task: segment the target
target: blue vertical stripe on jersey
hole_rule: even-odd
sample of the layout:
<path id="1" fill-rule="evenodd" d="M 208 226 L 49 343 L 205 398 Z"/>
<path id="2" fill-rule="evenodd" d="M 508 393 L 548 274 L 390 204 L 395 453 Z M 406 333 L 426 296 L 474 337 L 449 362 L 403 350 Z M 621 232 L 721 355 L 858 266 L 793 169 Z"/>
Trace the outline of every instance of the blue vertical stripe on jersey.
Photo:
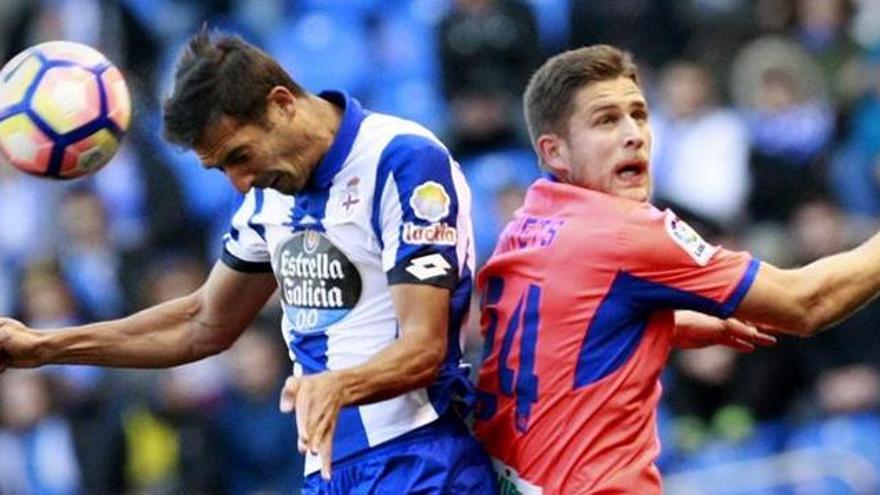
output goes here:
<path id="1" fill-rule="evenodd" d="M 441 220 L 451 227 L 457 227 L 458 200 L 452 174 L 450 158 L 447 151 L 440 145 L 427 137 L 416 135 L 399 135 L 390 141 L 381 154 L 377 173 L 371 222 L 376 236 L 382 246 L 382 197 L 389 175 L 393 177 L 397 188 L 402 217 L 399 229 L 401 234 L 405 221 L 420 225 L 431 225 L 429 221 L 417 217 L 410 204 L 409 200 L 415 188 L 428 181 L 433 181 L 442 185 L 451 200 L 448 216 Z M 424 245 L 407 245 L 401 240 L 395 260 L 397 264 L 423 249 Z M 454 269 L 458 269 L 458 261 L 454 246 L 439 246 L 432 251 L 447 253 L 446 258 L 454 263 Z"/>
<path id="2" fill-rule="evenodd" d="M 369 447 L 369 441 L 357 406 L 352 406 L 341 409 L 333 441 L 333 461 L 341 459 L 353 453 Z M 296 362 L 300 364 L 306 376 L 327 370 L 328 337 L 325 332 L 320 332 L 305 334 L 293 332 L 293 337 L 290 347 L 296 357 Z"/>
<path id="3" fill-rule="evenodd" d="M 633 354 L 640 343 L 650 318 L 655 311 L 663 309 L 689 309 L 724 318 L 728 317 L 736 307 L 731 304 L 735 296 L 741 298 L 735 290 L 726 302 L 719 302 L 696 294 L 648 280 L 620 271 L 615 277 L 610 289 L 597 309 L 584 338 L 575 371 L 574 389 L 578 389 L 600 380 L 619 369 Z M 743 281 L 738 285 L 742 287 L 747 278 L 754 279 L 754 274 L 749 276 L 750 266 Z M 747 281 L 745 291 L 752 281 Z"/>
<path id="4" fill-rule="evenodd" d="M 302 366 L 303 371 L 306 375 L 318 373 L 327 369 L 326 364 L 327 360 L 328 338 L 325 332 L 304 333 L 293 332 L 293 338 L 289 346 L 293 352 L 297 362 Z"/>

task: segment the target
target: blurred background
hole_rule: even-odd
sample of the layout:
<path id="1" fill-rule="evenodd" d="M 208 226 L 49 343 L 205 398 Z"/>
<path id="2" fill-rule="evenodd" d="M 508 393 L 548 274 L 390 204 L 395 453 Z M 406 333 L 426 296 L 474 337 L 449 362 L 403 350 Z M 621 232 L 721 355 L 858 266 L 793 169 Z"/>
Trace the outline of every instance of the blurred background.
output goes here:
<path id="1" fill-rule="evenodd" d="M 195 156 L 162 143 L 159 108 L 171 81 L 174 61 L 185 40 L 203 24 L 237 33 L 274 54 L 307 89 L 343 88 L 371 109 L 411 118 L 431 128 L 449 145 L 468 177 L 478 207 L 474 212 L 479 264 L 488 258 L 501 227 L 520 204 L 526 187 L 538 174 L 521 115 L 520 96 L 530 74 L 546 57 L 568 48 L 607 41 L 634 52 L 653 111 L 655 203 L 672 207 L 712 242 L 751 251 L 763 259 L 789 268 L 855 245 L 880 228 L 880 0 L 3 0 L 0 4 L 0 53 L 4 61 L 29 45 L 56 38 L 96 46 L 123 70 L 135 99 L 133 126 L 112 164 L 92 178 L 66 183 L 42 181 L 4 167 L 0 173 L 0 311 L 39 329 L 116 317 L 189 292 L 199 285 L 221 250 L 220 237 L 240 199 L 219 173 L 202 171 Z M 296 493 L 300 474 L 293 421 L 277 412 L 277 393 L 290 366 L 278 327 L 280 313 L 273 303 L 228 353 L 196 364 L 162 371 L 128 371 L 69 365 L 0 374 L 0 494 Z M 776 348 L 743 355 L 721 348 L 673 353 L 664 381 L 665 399 L 660 410 L 661 464 L 669 494 L 880 494 L 880 304 L 874 302 L 853 318 L 812 340 L 784 338 Z M 466 333 L 469 360 L 478 365 L 480 336 L 473 314 Z"/>

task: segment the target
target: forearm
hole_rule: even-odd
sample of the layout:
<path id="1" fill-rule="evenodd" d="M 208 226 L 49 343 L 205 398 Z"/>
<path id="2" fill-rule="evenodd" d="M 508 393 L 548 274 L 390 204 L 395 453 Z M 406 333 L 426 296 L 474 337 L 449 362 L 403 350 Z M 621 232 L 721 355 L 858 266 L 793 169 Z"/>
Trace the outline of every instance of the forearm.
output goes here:
<path id="1" fill-rule="evenodd" d="M 121 367 L 166 367 L 190 362 L 220 351 L 225 343 L 211 337 L 212 329 L 199 321 L 200 298 L 194 295 L 173 300 L 121 319 L 58 330 L 42 334 L 37 347 L 36 356 L 40 364 L 60 363 L 71 364 L 88 364 Z"/>
<path id="2" fill-rule="evenodd" d="M 880 291 L 880 233 L 860 246 L 850 251 L 821 259 L 798 270 L 801 283 L 807 287 L 804 304 L 808 310 L 807 331 L 813 333 L 843 319 L 874 298 Z"/>
<path id="3" fill-rule="evenodd" d="M 445 346 L 428 350 L 422 341 L 404 336 L 393 344 L 361 365 L 343 370 L 333 371 L 343 385 L 345 405 L 354 405 L 377 402 L 397 396 L 408 391 L 429 385 L 435 380 L 445 352 Z"/>

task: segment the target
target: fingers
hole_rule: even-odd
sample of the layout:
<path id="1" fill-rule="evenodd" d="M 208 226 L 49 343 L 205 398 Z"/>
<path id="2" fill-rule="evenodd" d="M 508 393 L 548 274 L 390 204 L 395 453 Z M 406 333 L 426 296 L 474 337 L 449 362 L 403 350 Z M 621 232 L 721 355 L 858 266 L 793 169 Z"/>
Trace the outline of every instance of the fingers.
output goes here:
<path id="1" fill-rule="evenodd" d="M 308 407 L 297 407 L 297 400 L 301 383 L 299 379 L 293 376 L 289 376 L 286 380 L 281 392 L 279 402 L 279 408 L 282 413 L 290 413 L 297 409 L 295 416 L 298 436 L 297 443 L 297 447 L 300 453 L 305 453 L 308 449 L 308 435 L 305 421 L 308 414 Z"/>
<path id="2" fill-rule="evenodd" d="M 321 476 L 326 480 L 331 480 L 332 448 L 332 441 L 333 435 L 331 432 L 322 442 L 319 452 L 322 462 Z"/>
<path id="3" fill-rule="evenodd" d="M 727 341 L 723 344 L 734 349 L 740 352 L 747 353 L 752 352 L 756 349 L 754 345 L 748 341 L 733 337 L 729 337 Z"/>
<path id="4" fill-rule="evenodd" d="M 753 345 L 762 346 L 771 346 L 776 344 L 777 340 L 775 336 L 762 332 L 758 328 L 753 325 L 744 323 L 738 320 L 732 318 L 725 321 L 725 332 L 732 337 L 749 343 Z"/>
<path id="5" fill-rule="evenodd" d="M 316 375 L 296 378 L 292 376 L 288 378 L 281 393 L 279 407 L 284 412 L 294 411 L 298 435 L 297 447 L 300 452 L 320 456 L 322 463 L 322 475 L 326 480 L 331 476 L 332 444 L 339 413 L 343 402 L 342 390 L 336 380 L 326 373 Z"/>

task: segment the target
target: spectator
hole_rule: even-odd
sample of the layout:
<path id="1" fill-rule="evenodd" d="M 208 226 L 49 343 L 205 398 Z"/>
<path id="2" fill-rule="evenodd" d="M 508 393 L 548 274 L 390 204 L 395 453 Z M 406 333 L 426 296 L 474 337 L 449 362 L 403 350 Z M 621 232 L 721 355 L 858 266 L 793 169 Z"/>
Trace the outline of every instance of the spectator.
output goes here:
<path id="1" fill-rule="evenodd" d="M 522 131 L 518 107 L 519 96 L 540 57 L 537 22 L 530 8 L 518 0 L 456 0 L 453 8 L 439 24 L 440 57 L 444 91 L 451 107 L 453 144 L 456 148 L 455 154 L 462 159 L 469 155 L 509 146 L 519 142 Z"/>
<path id="2" fill-rule="evenodd" d="M 660 111 L 656 113 L 653 127 L 655 138 L 654 167 L 656 178 L 656 196 L 659 201 L 678 206 L 730 230 L 740 221 L 749 185 L 747 130 L 738 115 L 731 110 L 720 107 L 716 102 L 712 75 L 699 63 L 680 61 L 666 66 L 660 74 Z M 695 173 L 695 167 L 699 167 L 699 173 Z"/>
<path id="3" fill-rule="evenodd" d="M 745 46 L 736 57 L 731 81 L 737 104 L 745 113 L 750 131 L 752 185 L 748 208 L 754 220 L 785 222 L 801 202 L 822 193 L 824 186 L 824 155 L 828 150 L 833 136 L 834 124 L 833 113 L 827 101 L 824 80 L 817 63 L 794 42 L 780 38 L 761 38 Z"/>

